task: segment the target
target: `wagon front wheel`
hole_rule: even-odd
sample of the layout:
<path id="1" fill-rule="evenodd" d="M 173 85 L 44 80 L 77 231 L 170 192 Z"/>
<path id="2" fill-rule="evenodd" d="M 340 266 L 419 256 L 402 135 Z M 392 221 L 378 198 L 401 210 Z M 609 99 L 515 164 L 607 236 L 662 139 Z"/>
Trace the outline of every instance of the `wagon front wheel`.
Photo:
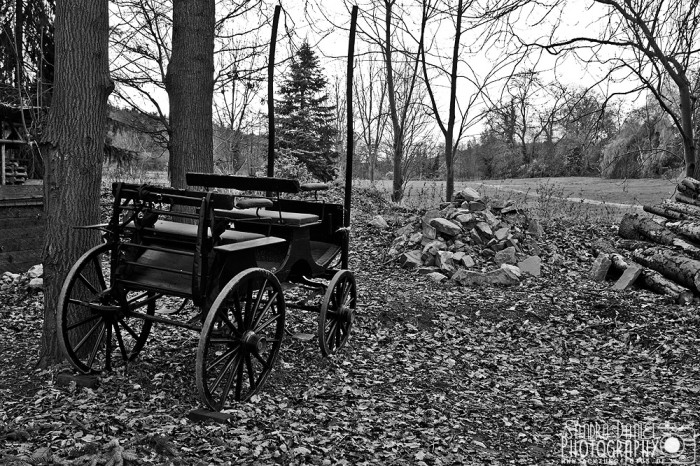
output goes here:
<path id="1" fill-rule="evenodd" d="M 274 274 L 262 268 L 252 268 L 239 273 L 223 288 L 210 308 L 203 326 L 198 346 L 196 364 L 196 383 L 201 400 L 210 409 L 217 411 L 223 409 L 229 401 L 246 401 L 261 389 L 276 361 L 284 334 L 285 314 L 285 303 L 281 286 Z"/>
<path id="2" fill-rule="evenodd" d="M 60 347 L 69 361 L 76 369 L 85 374 L 98 373 L 133 360 L 143 348 L 150 332 L 151 322 L 138 317 L 138 313 L 154 315 L 157 297 L 155 293 L 118 290 L 114 287 L 109 268 L 112 247 L 106 243 L 88 251 L 74 264 L 67 276 L 58 299 L 57 314 L 58 339 Z"/>
<path id="3" fill-rule="evenodd" d="M 323 355 L 327 356 L 336 352 L 346 344 L 355 318 L 355 312 L 357 300 L 356 282 L 353 273 L 348 270 L 341 270 L 336 273 L 329 284 L 320 306 L 318 321 L 318 332 L 320 349 Z"/>

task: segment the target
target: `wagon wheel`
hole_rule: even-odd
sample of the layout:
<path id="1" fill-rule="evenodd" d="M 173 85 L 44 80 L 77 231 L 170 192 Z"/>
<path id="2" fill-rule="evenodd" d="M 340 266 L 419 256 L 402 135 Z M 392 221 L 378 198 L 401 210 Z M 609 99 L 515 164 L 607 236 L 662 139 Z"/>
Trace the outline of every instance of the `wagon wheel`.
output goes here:
<path id="1" fill-rule="evenodd" d="M 154 314 L 157 295 L 150 292 L 125 292 L 112 287 L 109 269 L 109 259 L 112 246 L 108 244 L 103 244 L 88 251 L 74 264 L 67 276 L 58 299 L 57 320 L 59 345 L 72 365 L 82 373 L 96 373 L 111 369 L 121 361 L 112 354 L 116 351 L 123 363 L 133 360 L 143 348 L 153 323 L 133 316 L 133 311 L 150 315 Z"/>
<path id="2" fill-rule="evenodd" d="M 259 391 L 274 366 L 284 334 L 285 304 L 281 286 L 274 274 L 262 268 L 252 268 L 238 274 L 226 284 L 213 303 L 204 322 L 197 352 L 196 369 L 196 380 L 200 398 L 209 409 L 220 410 L 226 405 L 226 400 L 245 401 Z"/>
<path id="3" fill-rule="evenodd" d="M 319 345 L 323 355 L 327 356 L 334 353 L 343 347 L 347 341 L 355 316 L 356 303 L 357 303 L 355 278 L 353 273 L 347 270 L 341 270 L 336 273 L 329 284 L 320 307 L 318 322 Z"/>

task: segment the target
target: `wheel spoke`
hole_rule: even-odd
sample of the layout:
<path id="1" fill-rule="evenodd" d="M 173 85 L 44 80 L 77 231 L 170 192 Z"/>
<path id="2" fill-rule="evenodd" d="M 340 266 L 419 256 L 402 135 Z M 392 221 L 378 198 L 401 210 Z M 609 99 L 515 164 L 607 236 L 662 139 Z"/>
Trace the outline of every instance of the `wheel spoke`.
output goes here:
<path id="1" fill-rule="evenodd" d="M 239 348 L 237 346 L 236 348 L 232 348 L 227 351 L 213 362 L 206 368 L 207 372 L 211 371 L 219 364 L 229 357 L 233 355 L 235 355 Z"/>
<path id="2" fill-rule="evenodd" d="M 106 331 L 106 327 L 102 321 L 101 323 L 103 324 L 100 332 L 98 336 L 97 341 L 88 360 L 87 365 L 88 367 L 92 367 L 93 364 L 98 351 L 104 337 Z"/>
<path id="3" fill-rule="evenodd" d="M 106 327 L 107 335 L 105 349 L 105 368 L 107 371 L 111 370 L 111 364 L 112 342 L 112 323 Z"/>
<path id="4" fill-rule="evenodd" d="M 101 320 L 95 324 L 86 334 L 78 344 L 74 346 L 74 352 L 78 352 L 83 345 L 84 344 L 89 340 L 91 336 L 99 326 L 104 324 L 105 323 Z"/>
<path id="5" fill-rule="evenodd" d="M 250 325 L 252 321 L 253 315 L 252 305 L 253 301 L 253 294 L 252 283 L 247 283 L 248 286 L 246 292 L 245 310 L 244 319 L 244 326 L 241 330 L 246 330 L 250 328 Z"/>
<path id="6" fill-rule="evenodd" d="M 93 261 L 94 266 L 97 272 L 99 283 L 102 288 L 102 290 L 106 290 L 108 288 L 106 282 L 101 264 L 100 263 L 99 256 L 94 256 Z"/>
<path id="7" fill-rule="evenodd" d="M 243 364 L 239 363 L 237 367 L 236 376 L 235 399 L 240 401 L 241 397 L 243 377 Z"/>
<path id="8" fill-rule="evenodd" d="M 257 295 L 253 309 L 253 314 L 251 317 L 251 324 L 255 316 L 254 314 L 256 313 L 260 306 L 263 296 L 265 293 L 268 282 L 267 278 L 263 284 L 263 286 L 258 289 L 258 295 Z M 250 327 L 254 328 L 254 325 Z"/>
<path id="9" fill-rule="evenodd" d="M 139 339 L 139 335 L 134 331 L 124 319 L 121 315 L 118 319 L 124 328 L 133 338 L 137 340 Z"/>
<path id="10" fill-rule="evenodd" d="M 235 362 L 236 363 L 235 368 L 231 373 L 233 375 L 240 364 L 240 355 L 238 352 L 234 354 L 224 366 L 218 376 L 212 384 L 211 390 L 213 393 L 220 384 L 227 372 L 231 369 Z M 227 382 L 227 385 L 230 385 L 230 382 Z"/>
<path id="11" fill-rule="evenodd" d="M 256 386 L 255 379 L 255 374 L 251 358 L 249 352 L 246 352 L 244 356 L 246 367 L 249 377 L 249 382 L 251 390 L 254 390 Z"/>
<path id="12" fill-rule="evenodd" d="M 83 283 L 89 288 L 92 293 L 98 294 L 100 291 L 84 276 L 81 272 L 78 276 Z"/>
<path id="13" fill-rule="evenodd" d="M 256 332 L 261 332 L 267 328 L 270 325 L 278 320 L 280 316 L 279 314 L 276 314 L 263 324 L 256 328 Z"/>
<path id="14" fill-rule="evenodd" d="M 129 355 L 127 354 L 127 350 L 124 343 L 119 326 L 117 322 L 114 322 L 113 327 L 114 325 L 114 332 L 117 340 L 118 346 L 122 355 L 123 360 L 127 362 Z"/>
<path id="15" fill-rule="evenodd" d="M 234 309 L 234 318 L 242 332 L 244 328 L 243 317 L 243 312 L 239 297 L 236 295 L 232 297 Z"/>
<path id="16" fill-rule="evenodd" d="M 81 326 L 87 323 L 96 319 L 98 319 L 101 317 L 98 315 L 91 315 L 83 320 L 66 327 L 66 330 L 69 331 Z"/>
<path id="17" fill-rule="evenodd" d="M 278 296 L 278 292 L 275 292 L 272 297 L 268 300 L 264 308 L 255 320 L 253 325 L 252 326 L 253 330 L 257 328 L 260 322 L 267 313 L 269 312 Z"/>
<path id="18" fill-rule="evenodd" d="M 252 352 L 253 356 L 262 364 L 263 368 L 263 369 L 267 369 L 269 366 L 269 361 L 263 359 L 261 355 L 259 353 L 255 352 Z M 277 340 L 273 340 L 271 341 L 275 341 Z"/>

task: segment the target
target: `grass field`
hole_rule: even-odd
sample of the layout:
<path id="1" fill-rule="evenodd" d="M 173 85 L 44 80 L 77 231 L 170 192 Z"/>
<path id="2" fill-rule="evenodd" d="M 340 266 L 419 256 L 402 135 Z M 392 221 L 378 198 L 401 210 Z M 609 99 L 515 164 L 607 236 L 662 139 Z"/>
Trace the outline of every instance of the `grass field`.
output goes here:
<path id="1" fill-rule="evenodd" d="M 556 218 L 563 217 L 576 218 L 583 221 L 616 222 L 627 212 L 639 210 L 642 205 L 658 203 L 674 195 L 677 179 L 604 179 L 592 177 L 566 177 L 564 178 L 538 178 L 472 181 L 455 183 L 455 192 L 466 187 L 472 187 L 488 198 L 509 199 L 532 208 L 543 218 Z M 427 208 L 435 206 L 444 200 L 445 185 L 444 181 L 410 181 L 407 185 L 403 202 L 406 207 Z M 375 187 L 389 198 L 391 190 L 391 180 L 375 181 Z M 356 186 L 369 187 L 369 181 L 356 181 Z"/>

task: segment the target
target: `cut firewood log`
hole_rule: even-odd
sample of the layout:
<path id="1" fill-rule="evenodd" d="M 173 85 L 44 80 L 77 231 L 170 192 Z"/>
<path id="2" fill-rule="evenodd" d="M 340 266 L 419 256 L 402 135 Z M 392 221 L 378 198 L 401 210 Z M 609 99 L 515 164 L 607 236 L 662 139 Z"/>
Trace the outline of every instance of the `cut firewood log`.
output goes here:
<path id="1" fill-rule="evenodd" d="M 658 272 L 643 266 L 641 274 L 638 279 L 638 283 L 644 288 L 670 297 L 676 302 L 680 304 L 688 304 L 692 302 L 694 298 L 694 294 L 689 289 L 678 284 L 673 281 L 666 278 Z M 625 257 L 618 253 L 611 253 L 609 256 L 613 267 L 621 272 L 623 272 L 636 263 L 627 261 Z"/>
<path id="2" fill-rule="evenodd" d="M 684 220 L 693 218 L 689 216 L 680 212 L 674 211 L 663 205 L 644 205 L 642 209 L 646 212 L 666 218 L 672 220 Z"/>
<path id="3" fill-rule="evenodd" d="M 639 240 L 646 239 L 662 245 L 673 246 L 678 247 L 688 254 L 695 258 L 700 258 L 700 248 L 688 242 L 674 233 L 669 229 L 655 222 L 650 218 L 628 213 L 623 218 L 619 225 L 618 234 L 623 238 L 631 240 Z"/>
<path id="4" fill-rule="evenodd" d="M 700 181 L 697 180 L 691 177 L 686 177 L 678 184 L 679 190 L 682 186 L 685 191 L 695 193 L 696 195 L 700 194 Z"/>
<path id="5" fill-rule="evenodd" d="M 665 277 L 695 292 L 700 291 L 700 261 L 688 257 L 665 247 L 661 246 L 651 245 L 645 248 L 642 243 L 637 243 L 631 253 L 632 258 L 637 262 L 642 265 L 658 272 Z M 622 242 L 619 244 L 623 247 L 632 246 L 628 243 Z"/>
<path id="6" fill-rule="evenodd" d="M 666 209 L 678 212 L 688 216 L 693 217 L 700 218 L 700 207 L 698 207 L 684 203 L 674 201 L 670 200 L 665 200 L 662 205 Z"/>
<path id="7" fill-rule="evenodd" d="M 700 200 L 692 198 L 692 197 L 685 194 L 681 192 L 677 192 L 675 196 L 676 201 L 695 206 L 700 207 Z"/>
<path id="8" fill-rule="evenodd" d="M 692 241 L 700 242 L 700 223 L 695 223 L 691 221 L 680 220 L 682 221 L 670 222 L 666 222 L 665 227 L 672 231 L 672 232 L 676 234 L 684 237 Z"/>

